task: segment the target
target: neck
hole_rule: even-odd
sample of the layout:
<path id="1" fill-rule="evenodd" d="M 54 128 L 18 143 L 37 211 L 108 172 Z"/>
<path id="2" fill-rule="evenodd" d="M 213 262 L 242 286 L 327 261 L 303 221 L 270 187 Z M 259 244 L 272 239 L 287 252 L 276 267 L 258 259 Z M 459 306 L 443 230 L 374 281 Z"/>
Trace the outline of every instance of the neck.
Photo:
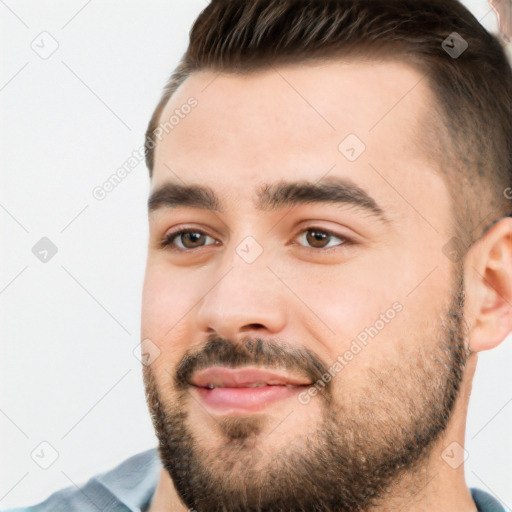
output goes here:
<path id="1" fill-rule="evenodd" d="M 372 512 L 394 512 L 398 511 L 417 512 L 450 512 L 454 510 L 461 512 L 478 512 L 465 481 L 464 464 L 460 463 L 464 458 L 464 444 L 467 412 L 472 383 L 477 361 L 477 354 L 473 353 L 469 356 L 462 383 L 449 424 L 430 452 L 426 460 L 416 469 L 399 478 L 388 491 L 387 496 Z M 179 498 L 168 472 L 162 468 L 158 484 L 148 512 L 188 512 L 189 510 Z"/>

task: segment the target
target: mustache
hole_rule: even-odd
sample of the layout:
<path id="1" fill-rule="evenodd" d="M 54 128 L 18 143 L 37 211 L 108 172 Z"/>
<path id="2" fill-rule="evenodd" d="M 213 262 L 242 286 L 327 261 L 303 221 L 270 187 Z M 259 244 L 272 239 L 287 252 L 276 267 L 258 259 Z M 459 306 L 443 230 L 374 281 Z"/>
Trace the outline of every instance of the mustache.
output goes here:
<path id="1" fill-rule="evenodd" d="M 313 382 L 321 379 L 324 374 L 328 372 L 328 366 L 311 350 L 301 347 L 294 347 L 284 342 L 267 339 L 246 337 L 242 341 L 234 342 L 216 335 L 211 335 L 203 346 L 199 349 L 195 348 L 186 352 L 177 367 L 174 377 L 174 385 L 176 390 L 183 391 L 189 387 L 192 376 L 197 371 L 213 366 L 225 366 L 231 368 L 238 368 L 253 366 L 276 370 L 285 369 L 294 375 L 306 377 Z M 328 382 L 324 391 L 328 392 L 330 382 Z"/>

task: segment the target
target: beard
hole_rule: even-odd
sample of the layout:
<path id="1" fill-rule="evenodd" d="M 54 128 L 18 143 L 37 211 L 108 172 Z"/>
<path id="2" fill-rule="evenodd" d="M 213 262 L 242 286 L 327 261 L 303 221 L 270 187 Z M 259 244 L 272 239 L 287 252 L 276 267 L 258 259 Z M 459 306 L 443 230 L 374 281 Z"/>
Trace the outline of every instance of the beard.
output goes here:
<path id="1" fill-rule="evenodd" d="M 192 398 L 188 390 L 188 380 L 195 371 L 214 365 L 233 367 L 258 366 L 269 368 L 286 368 L 298 375 L 308 375 L 313 383 L 329 370 L 327 366 L 313 351 L 257 338 L 235 343 L 213 335 L 199 352 L 187 352 L 175 370 L 167 398 L 163 398 L 149 365 L 143 368 L 147 403 L 158 440 L 159 455 L 163 466 L 171 477 L 179 497 L 189 509 L 199 512 L 314 512 L 364 512 L 379 506 L 402 476 L 419 470 L 447 425 L 457 397 L 469 351 L 466 347 L 463 314 L 464 295 L 461 268 L 448 310 L 443 311 L 437 323 L 424 332 L 421 344 L 408 343 L 389 348 L 398 352 L 400 358 L 367 369 L 356 389 L 343 390 L 342 374 L 328 383 L 319 395 L 322 414 L 313 431 L 304 432 L 304 423 L 298 420 L 287 445 L 266 453 L 262 442 L 266 419 L 258 415 L 220 417 L 215 437 L 207 425 L 190 425 L 188 412 Z M 223 442 L 215 448 L 205 440 L 218 438 L 220 432 Z M 333 394 L 333 383 L 338 383 L 340 399 Z M 308 406 L 298 404 L 293 410 Z M 287 426 L 294 420 L 291 413 Z"/>

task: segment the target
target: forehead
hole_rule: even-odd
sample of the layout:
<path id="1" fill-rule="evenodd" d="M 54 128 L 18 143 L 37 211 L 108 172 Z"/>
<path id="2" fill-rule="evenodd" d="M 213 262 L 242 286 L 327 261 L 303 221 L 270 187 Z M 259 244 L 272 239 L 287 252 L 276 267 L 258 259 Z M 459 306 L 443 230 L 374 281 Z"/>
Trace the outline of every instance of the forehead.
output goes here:
<path id="1" fill-rule="evenodd" d="M 328 173 L 346 177 L 371 189 L 382 189 L 386 179 L 391 177 L 393 182 L 420 187 L 434 194 L 444 188 L 436 161 L 427 158 L 422 129 L 432 101 L 432 93 L 420 72 L 404 63 L 392 60 L 363 62 L 331 60 L 321 62 L 288 65 L 242 74 L 207 71 L 195 72 L 179 87 L 161 114 L 161 125 L 174 116 L 174 123 L 169 124 L 155 150 L 155 164 L 152 184 L 153 188 L 177 178 L 187 182 L 208 183 L 220 190 L 242 193 L 262 182 L 267 183 L 280 179 L 317 180 Z M 197 102 L 195 108 L 183 108 L 192 98 Z"/>

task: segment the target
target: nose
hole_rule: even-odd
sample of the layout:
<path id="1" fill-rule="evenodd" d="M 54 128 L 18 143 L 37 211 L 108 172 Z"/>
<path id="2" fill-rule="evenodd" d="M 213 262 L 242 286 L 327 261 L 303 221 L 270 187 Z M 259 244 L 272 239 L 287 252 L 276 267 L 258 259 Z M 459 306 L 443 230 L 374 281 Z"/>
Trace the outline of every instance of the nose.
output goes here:
<path id="1" fill-rule="evenodd" d="M 287 320 L 286 315 L 286 289 L 276 276 L 267 266 L 263 258 L 252 263 L 246 263 L 235 255 L 227 269 L 224 265 L 222 269 L 212 277 L 212 282 L 207 293 L 203 297 L 200 302 L 196 319 L 198 327 L 207 335 L 216 334 L 231 340 L 237 340 L 253 333 L 258 336 L 266 336 L 275 335 L 284 329 Z"/>

